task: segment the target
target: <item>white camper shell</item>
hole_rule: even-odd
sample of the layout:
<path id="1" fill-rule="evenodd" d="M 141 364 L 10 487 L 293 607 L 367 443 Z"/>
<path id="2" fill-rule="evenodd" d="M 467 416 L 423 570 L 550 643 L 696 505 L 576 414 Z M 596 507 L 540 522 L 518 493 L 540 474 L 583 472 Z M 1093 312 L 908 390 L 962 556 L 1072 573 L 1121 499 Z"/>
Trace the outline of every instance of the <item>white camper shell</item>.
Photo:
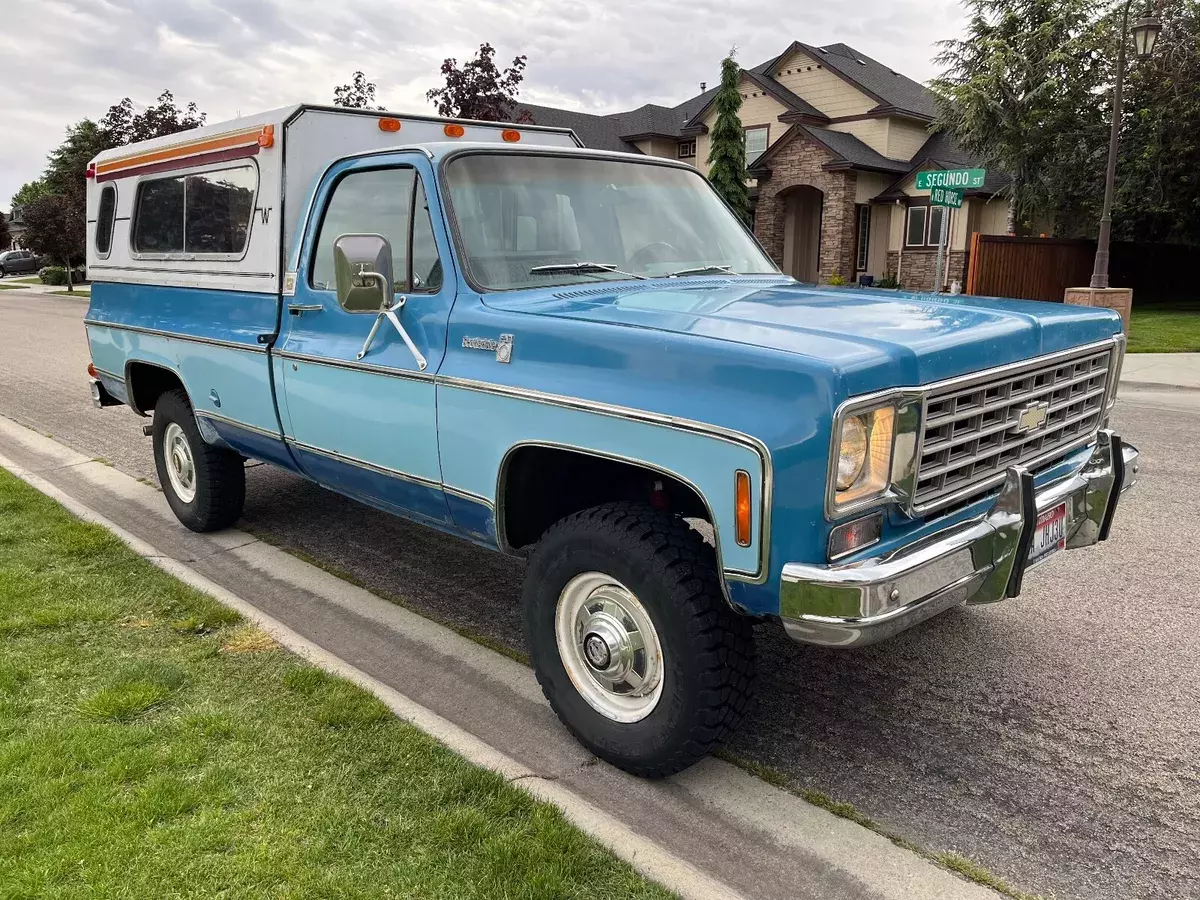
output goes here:
<path id="1" fill-rule="evenodd" d="M 524 145 L 582 147 L 572 130 L 308 105 L 293 105 L 99 153 L 88 168 L 87 259 L 89 278 L 100 281 L 274 293 L 281 291 L 286 259 L 319 176 L 337 159 L 367 152 L 406 148 L 446 141 L 488 143 L 518 140 Z M 185 212 L 189 198 L 226 220 L 214 228 L 211 221 L 194 240 Z"/>

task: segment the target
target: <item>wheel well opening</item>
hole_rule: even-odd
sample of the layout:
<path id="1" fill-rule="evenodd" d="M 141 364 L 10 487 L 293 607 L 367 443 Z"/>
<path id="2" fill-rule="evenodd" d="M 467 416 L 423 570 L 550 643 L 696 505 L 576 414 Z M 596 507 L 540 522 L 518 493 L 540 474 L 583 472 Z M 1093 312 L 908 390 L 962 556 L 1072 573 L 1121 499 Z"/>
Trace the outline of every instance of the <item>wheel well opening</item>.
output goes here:
<path id="1" fill-rule="evenodd" d="M 154 364 L 137 362 L 130 362 L 126 370 L 126 385 L 129 392 L 130 404 L 138 414 L 148 415 L 162 395 L 169 391 L 183 388 L 183 384 L 175 372 Z"/>
<path id="2" fill-rule="evenodd" d="M 647 502 L 685 518 L 712 521 L 707 506 L 695 489 L 677 478 L 643 465 L 558 447 L 524 446 L 511 452 L 506 461 L 501 479 L 498 511 L 502 541 L 514 550 L 534 545 L 551 525 L 570 514 L 608 502 L 623 501 Z"/>

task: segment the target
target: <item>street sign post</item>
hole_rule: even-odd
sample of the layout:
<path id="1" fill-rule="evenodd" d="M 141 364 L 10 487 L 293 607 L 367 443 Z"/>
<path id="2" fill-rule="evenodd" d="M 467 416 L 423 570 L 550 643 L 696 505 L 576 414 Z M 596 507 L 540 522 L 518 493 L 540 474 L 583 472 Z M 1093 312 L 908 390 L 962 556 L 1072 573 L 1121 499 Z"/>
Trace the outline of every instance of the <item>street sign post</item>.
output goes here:
<path id="1" fill-rule="evenodd" d="M 954 188 L 971 190 L 981 188 L 984 184 L 986 177 L 986 169 L 958 169 L 956 170 L 932 170 L 918 172 L 916 179 L 916 190 L 929 190 L 935 188 Z"/>
<path id="2" fill-rule="evenodd" d="M 916 173 L 916 189 L 930 192 L 930 205 L 942 207 L 946 210 L 941 217 L 941 229 L 935 273 L 934 292 L 941 293 L 944 277 L 944 263 L 946 255 L 946 242 L 948 231 L 949 210 L 962 208 L 964 191 L 981 188 L 986 181 L 986 169 L 956 169 L 952 170 L 929 170 Z"/>
<path id="3" fill-rule="evenodd" d="M 957 209 L 962 207 L 963 203 L 963 191 L 959 189 L 935 187 L 930 190 L 930 201 L 931 205 Z"/>

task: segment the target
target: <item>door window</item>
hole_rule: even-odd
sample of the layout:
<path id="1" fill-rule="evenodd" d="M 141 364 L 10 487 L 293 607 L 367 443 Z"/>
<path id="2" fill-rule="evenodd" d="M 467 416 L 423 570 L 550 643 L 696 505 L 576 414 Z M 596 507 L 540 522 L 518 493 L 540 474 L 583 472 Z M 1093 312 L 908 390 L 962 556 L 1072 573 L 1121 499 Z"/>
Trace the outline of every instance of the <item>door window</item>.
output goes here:
<path id="1" fill-rule="evenodd" d="M 335 291 L 334 243 L 342 234 L 380 234 L 391 244 L 395 290 L 402 293 L 406 288 L 404 274 L 407 270 L 406 249 L 415 173 L 412 168 L 392 168 L 353 172 L 342 178 L 336 185 L 326 208 L 315 248 L 310 280 L 311 287 Z"/>
<path id="2" fill-rule="evenodd" d="M 352 172 L 337 182 L 325 210 L 310 266 L 310 285 L 315 289 L 336 290 L 336 279 L 333 249 L 338 237 L 345 234 L 380 234 L 391 244 L 395 293 L 420 292 L 436 292 L 442 287 L 443 275 L 423 186 L 414 169 L 408 166 Z"/>

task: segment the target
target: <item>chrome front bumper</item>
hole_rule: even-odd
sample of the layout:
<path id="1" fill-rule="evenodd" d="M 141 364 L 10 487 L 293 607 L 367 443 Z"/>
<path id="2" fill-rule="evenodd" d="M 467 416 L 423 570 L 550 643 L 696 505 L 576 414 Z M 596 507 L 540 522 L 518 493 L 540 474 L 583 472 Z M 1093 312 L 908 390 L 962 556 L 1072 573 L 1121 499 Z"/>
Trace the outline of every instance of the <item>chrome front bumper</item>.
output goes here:
<path id="1" fill-rule="evenodd" d="M 786 564 L 782 574 L 780 616 L 790 637 L 800 642 L 837 647 L 863 646 L 890 637 L 957 605 L 990 603 L 1017 596 L 1020 591 L 1037 515 L 1067 500 L 1066 548 L 1087 547 L 1107 539 L 1119 497 L 1136 482 L 1139 453 L 1109 430 L 1100 431 L 1091 456 L 1079 472 L 1036 490 L 1032 474 L 1020 466 L 1011 467 L 995 504 L 986 515 L 957 525 L 887 555 L 842 565 Z"/>

